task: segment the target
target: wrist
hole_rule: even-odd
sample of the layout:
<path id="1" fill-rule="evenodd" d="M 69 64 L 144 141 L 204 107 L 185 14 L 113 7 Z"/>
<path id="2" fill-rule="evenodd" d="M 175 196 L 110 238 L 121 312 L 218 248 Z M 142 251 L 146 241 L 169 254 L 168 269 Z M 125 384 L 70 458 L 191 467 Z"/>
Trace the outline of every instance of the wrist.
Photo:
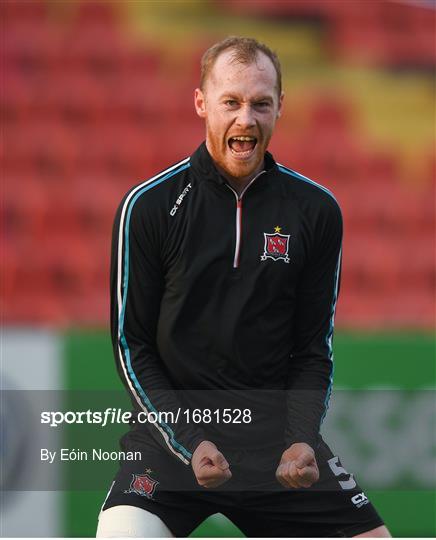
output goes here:
<path id="1" fill-rule="evenodd" d="M 306 453 L 308 452 L 314 456 L 315 456 L 315 452 L 313 448 L 308 443 L 304 442 L 294 442 L 283 452 L 281 460 L 282 461 L 292 460 L 302 453 Z"/>
<path id="2" fill-rule="evenodd" d="M 215 449 L 216 447 L 214 443 L 205 439 L 200 439 L 197 444 L 192 453 L 191 463 L 194 458 L 194 455 L 199 455 L 202 451 L 206 451 L 211 448 L 211 446 Z"/>
<path id="3" fill-rule="evenodd" d="M 319 445 L 320 441 L 320 437 L 319 434 L 312 436 L 308 434 L 303 434 L 299 433 L 301 434 L 296 434 L 292 437 L 285 437 L 285 443 L 287 448 L 289 448 L 295 444 L 301 444 L 305 443 L 313 449 L 315 450 Z"/>
<path id="4" fill-rule="evenodd" d="M 205 435 L 200 435 L 193 439 L 193 440 L 191 444 L 192 451 L 192 455 L 194 455 L 195 452 L 203 442 L 207 442 L 204 436 Z"/>

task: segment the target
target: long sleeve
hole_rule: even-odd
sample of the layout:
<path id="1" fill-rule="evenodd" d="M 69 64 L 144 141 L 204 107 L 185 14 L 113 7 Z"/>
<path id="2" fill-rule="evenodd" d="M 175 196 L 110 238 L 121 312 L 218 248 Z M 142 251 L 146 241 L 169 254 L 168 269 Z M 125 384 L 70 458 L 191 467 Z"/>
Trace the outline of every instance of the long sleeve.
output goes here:
<path id="1" fill-rule="evenodd" d="M 166 223 L 150 216 L 151 206 L 143 196 L 140 200 L 141 190 L 132 190 L 125 198 L 121 204 L 116 215 L 113 232 L 111 270 L 111 326 L 112 340 L 118 371 L 137 411 L 158 413 L 157 423 L 146 423 L 150 433 L 160 445 L 187 465 L 191 460 L 193 451 L 204 437 L 200 430 L 195 426 L 185 423 L 180 402 L 174 391 L 165 366 L 157 351 L 156 336 L 161 300 L 164 288 L 164 279 L 160 251 L 160 238 L 166 227 Z M 158 415 L 162 412 L 173 414 L 177 421 L 171 422 L 166 420 L 172 416 Z"/>
<path id="2" fill-rule="evenodd" d="M 339 206 L 332 200 L 322 208 L 315 228 L 313 249 L 307 265 L 303 270 L 297 296 L 297 308 L 294 327 L 294 346 L 291 358 L 287 390 L 287 422 L 285 430 L 285 441 L 288 446 L 297 442 L 305 442 L 315 448 L 321 424 L 327 409 L 333 381 L 333 357 L 332 346 L 335 310 L 339 291 L 342 236 L 342 219 Z"/>

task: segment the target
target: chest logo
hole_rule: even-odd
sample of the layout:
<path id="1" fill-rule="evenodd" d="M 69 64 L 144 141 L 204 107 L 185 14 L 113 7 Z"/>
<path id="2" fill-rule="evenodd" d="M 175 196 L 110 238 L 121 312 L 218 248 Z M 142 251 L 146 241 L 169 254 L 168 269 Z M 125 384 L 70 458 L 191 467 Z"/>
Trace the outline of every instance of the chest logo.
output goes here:
<path id="1" fill-rule="evenodd" d="M 189 183 L 180 194 L 175 202 L 173 207 L 169 213 L 172 218 L 176 214 L 184 199 L 189 192 L 192 187 L 191 183 Z"/>
<path id="2" fill-rule="evenodd" d="M 280 233 L 282 227 L 276 226 L 273 233 L 264 233 L 264 251 L 261 257 L 261 261 L 265 261 L 269 258 L 275 261 L 282 260 L 286 263 L 290 263 L 290 259 L 288 253 L 289 247 L 289 243 L 290 235 L 285 235 Z"/>

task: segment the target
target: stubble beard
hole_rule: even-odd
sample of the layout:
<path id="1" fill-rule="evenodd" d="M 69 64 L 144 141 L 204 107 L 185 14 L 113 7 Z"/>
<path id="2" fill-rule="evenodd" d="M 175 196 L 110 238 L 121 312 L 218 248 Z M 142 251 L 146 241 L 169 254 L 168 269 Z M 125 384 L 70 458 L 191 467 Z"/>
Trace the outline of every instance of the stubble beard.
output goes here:
<path id="1" fill-rule="evenodd" d="M 217 168 L 226 177 L 239 180 L 250 178 L 262 164 L 264 151 L 262 152 L 262 156 L 254 162 L 232 162 L 231 152 L 225 141 L 220 140 L 212 135 L 212 131 L 207 124 L 206 129 L 207 139 L 207 148 Z"/>

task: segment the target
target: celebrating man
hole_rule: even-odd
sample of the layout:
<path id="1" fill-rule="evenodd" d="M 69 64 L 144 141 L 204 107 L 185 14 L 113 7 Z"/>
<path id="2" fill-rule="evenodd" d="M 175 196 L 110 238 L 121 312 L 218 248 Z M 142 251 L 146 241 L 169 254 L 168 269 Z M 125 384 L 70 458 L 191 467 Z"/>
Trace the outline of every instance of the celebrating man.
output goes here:
<path id="1" fill-rule="evenodd" d="M 122 463 L 99 517 L 98 536 L 186 536 L 209 515 L 220 512 L 229 517 L 247 536 L 390 536 L 365 494 L 318 434 L 331 392 L 333 367 L 332 338 L 340 275 L 342 221 L 339 207 L 329 190 L 276 162 L 267 150 L 283 101 L 280 62 L 272 50 L 253 39 L 232 37 L 212 46 L 202 57 L 200 88 L 195 91 L 195 109 L 206 125 L 206 140 L 192 155 L 131 189 L 122 201 L 115 220 L 111 274 L 112 336 L 119 371 L 137 412 L 154 413 L 155 422 L 148 425 L 136 422 L 122 440 L 123 448 L 142 451 L 141 462 Z"/>

